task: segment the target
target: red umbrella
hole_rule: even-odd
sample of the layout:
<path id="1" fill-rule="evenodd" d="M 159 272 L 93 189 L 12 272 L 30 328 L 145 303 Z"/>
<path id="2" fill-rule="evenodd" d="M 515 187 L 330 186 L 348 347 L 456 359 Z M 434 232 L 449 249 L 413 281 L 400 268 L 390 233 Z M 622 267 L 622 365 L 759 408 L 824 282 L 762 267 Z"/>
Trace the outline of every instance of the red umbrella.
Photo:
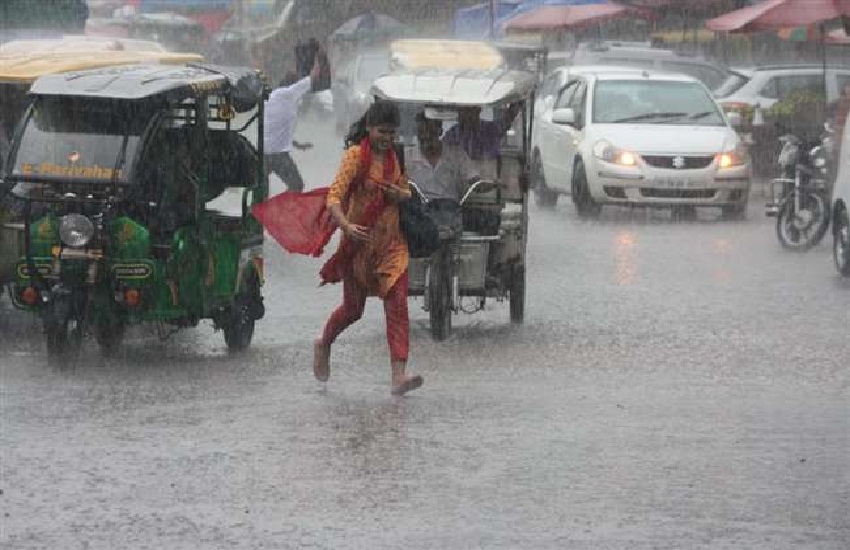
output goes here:
<path id="1" fill-rule="evenodd" d="M 572 29 L 584 27 L 622 16 L 639 14 L 646 15 L 645 11 L 620 4 L 608 3 L 606 4 L 559 5 L 544 5 L 510 19 L 505 25 L 505 32 L 533 32 Z"/>
<path id="2" fill-rule="evenodd" d="M 838 18 L 844 16 L 850 16 L 850 0 L 765 0 L 760 3 L 727 13 L 706 22 L 706 28 L 715 31 L 750 32 L 773 30 L 790 26 L 803 26 Z"/>

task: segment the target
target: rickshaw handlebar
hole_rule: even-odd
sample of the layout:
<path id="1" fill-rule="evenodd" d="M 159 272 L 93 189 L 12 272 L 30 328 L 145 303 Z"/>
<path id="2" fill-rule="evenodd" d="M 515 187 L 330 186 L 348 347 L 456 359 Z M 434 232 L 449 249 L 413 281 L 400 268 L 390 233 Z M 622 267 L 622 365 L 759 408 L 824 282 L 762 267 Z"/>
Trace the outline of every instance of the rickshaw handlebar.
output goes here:
<path id="1" fill-rule="evenodd" d="M 468 200 L 469 196 L 477 190 L 479 186 L 486 185 L 499 187 L 503 185 L 490 180 L 480 179 L 471 184 L 459 202 L 461 206 Z M 423 204 L 427 204 L 429 201 L 418 185 L 412 180 L 408 180 L 411 186 L 419 196 L 423 203 Z"/>

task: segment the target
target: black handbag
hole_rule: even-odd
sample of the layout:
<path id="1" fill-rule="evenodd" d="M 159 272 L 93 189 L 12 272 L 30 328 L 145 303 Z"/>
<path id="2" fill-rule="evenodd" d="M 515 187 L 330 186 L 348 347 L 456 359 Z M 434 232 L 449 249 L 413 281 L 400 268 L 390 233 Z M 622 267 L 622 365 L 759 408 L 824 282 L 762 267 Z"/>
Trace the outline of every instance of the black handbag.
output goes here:
<path id="1" fill-rule="evenodd" d="M 412 194 L 410 199 L 399 203 L 399 222 L 400 228 L 406 239 L 408 247 L 410 258 L 425 258 L 431 256 L 439 247 L 439 234 L 438 227 L 429 215 L 421 196 L 416 189 L 412 188 Z M 405 169 L 405 157 L 403 144 L 395 144 L 395 151 L 399 165 L 403 172 Z"/>
<path id="2" fill-rule="evenodd" d="M 439 234 L 437 226 L 428 214 L 421 198 L 414 189 L 410 199 L 399 203 L 399 214 L 400 228 L 407 241 L 410 258 L 425 258 L 431 256 L 439 247 Z"/>

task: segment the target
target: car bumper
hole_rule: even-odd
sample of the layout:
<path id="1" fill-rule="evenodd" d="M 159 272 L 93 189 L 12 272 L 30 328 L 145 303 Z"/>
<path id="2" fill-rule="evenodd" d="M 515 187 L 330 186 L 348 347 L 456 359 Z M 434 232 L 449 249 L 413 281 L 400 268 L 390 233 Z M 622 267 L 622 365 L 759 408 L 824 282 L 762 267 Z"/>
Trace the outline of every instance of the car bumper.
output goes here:
<path id="1" fill-rule="evenodd" d="M 590 191 L 596 202 L 611 203 L 656 205 L 670 205 L 681 204 L 711 206 L 739 204 L 747 200 L 751 183 L 751 173 L 749 164 L 722 169 L 718 169 L 714 163 L 703 169 L 664 169 L 647 166 L 625 167 L 599 161 L 588 174 Z"/>

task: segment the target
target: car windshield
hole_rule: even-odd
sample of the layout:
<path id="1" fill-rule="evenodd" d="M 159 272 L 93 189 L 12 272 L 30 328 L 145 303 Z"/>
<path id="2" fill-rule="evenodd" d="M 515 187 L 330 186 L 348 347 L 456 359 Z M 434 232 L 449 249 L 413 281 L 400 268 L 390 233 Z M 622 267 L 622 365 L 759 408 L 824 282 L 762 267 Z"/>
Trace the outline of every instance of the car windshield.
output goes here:
<path id="1" fill-rule="evenodd" d="M 594 90 L 593 111 L 593 123 L 631 123 L 697 125 L 718 126 L 726 123 L 709 93 L 699 83 L 663 80 L 602 80 L 597 83 Z"/>
<path id="2" fill-rule="evenodd" d="M 713 91 L 716 98 L 725 98 L 730 96 L 742 88 L 750 81 L 750 78 L 743 74 L 731 72 L 728 77 L 718 88 Z"/>
<path id="3" fill-rule="evenodd" d="M 83 180 L 90 182 L 126 181 L 143 132 L 153 113 L 149 106 L 111 100 L 43 97 L 36 101 L 27 119 L 17 152 L 12 163 L 12 175 L 21 179 L 36 180 Z"/>

